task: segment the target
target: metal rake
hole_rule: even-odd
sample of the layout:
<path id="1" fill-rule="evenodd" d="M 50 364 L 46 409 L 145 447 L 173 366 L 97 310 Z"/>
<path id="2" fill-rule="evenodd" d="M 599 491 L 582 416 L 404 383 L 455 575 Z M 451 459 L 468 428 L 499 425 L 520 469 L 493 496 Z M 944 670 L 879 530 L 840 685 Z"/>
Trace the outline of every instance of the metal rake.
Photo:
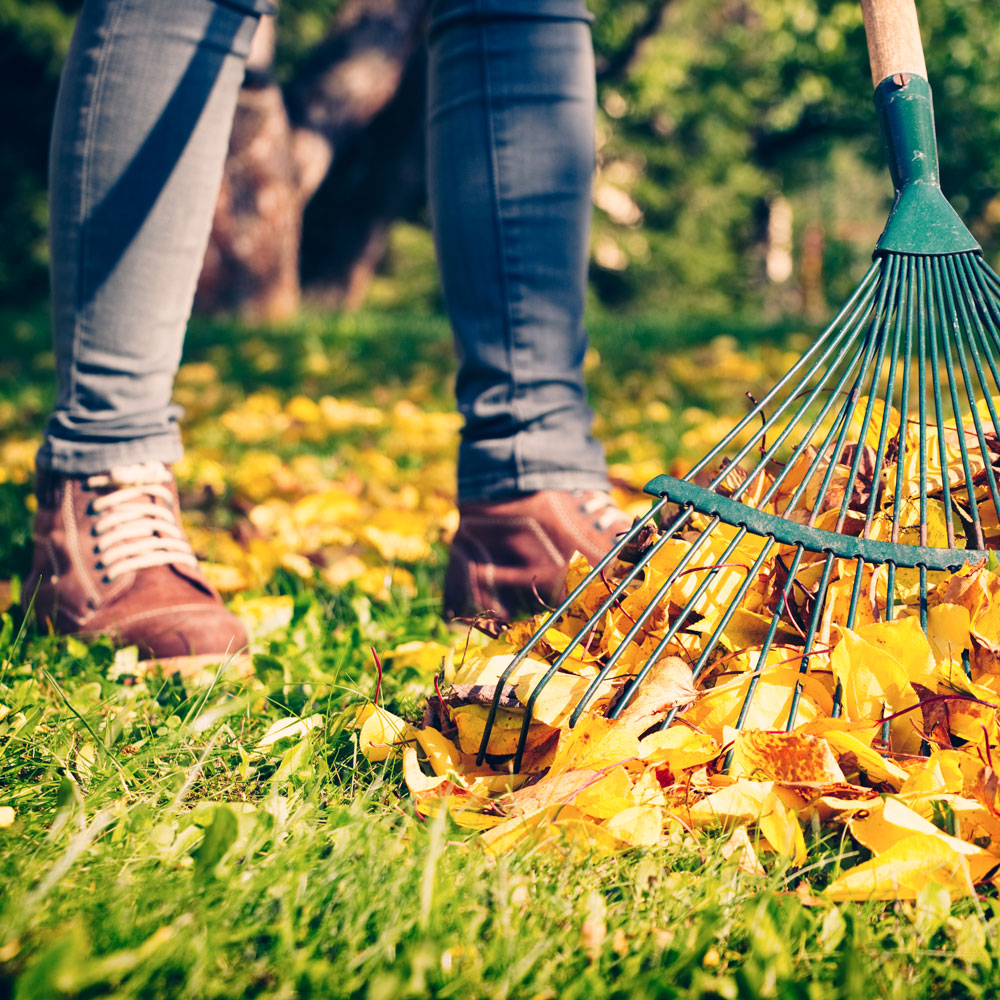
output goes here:
<path id="1" fill-rule="evenodd" d="M 854 579 L 850 595 L 840 594 L 841 624 L 853 629 L 863 600 L 875 615 L 893 619 L 902 586 L 927 629 L 928 575 L 984 559 L 1000 534 L 1000 493 L 997 482 L 1000 441 L 1000 277 L 985 263 L 980 246 L 940 191 L 931 99 L 913 0 L 862 0 L 877 108 L 897 196 L 867 273 L 849 300 L 808 351 L 683 479 L 658 475 L 644 489 L 659 499 L 531 635 L 499 679 L 478 756 L 483 761 L 506 681 L 553 627 L 566 628 L 580 596 L 597 581 L 607 581 L 607 594 L 540 677 L 528 699 L 513 769 L 519 770 L 535 703 L 559 668 L 587 645 L 672 546 L 685 545 L 658 588 L 608 654 L 569 719 L 574 726 L 630 647 L 643 643 L 643 663 L 631 674 L 609 718 L 621 713 L 656 662 L 701 624 L 701 649 L 691 666 L 695 680 L 711 664 L 723 633 L 765 573 L 773 603 L 735 728 L 743 727 L 775 639 L 793 648 L 799 674 L 785 725 L 792 730 L 833 579 Z M 661 624 L 655 648 L 648 649 L 654 615 Z M 676 585 L 686 577 L 686 598 L 677 602 Z M 834 693 L 834 716 L 841 712 L 841 688 Z M 742 583 L 734 587 L 732 569 L 742 572 Z"/>

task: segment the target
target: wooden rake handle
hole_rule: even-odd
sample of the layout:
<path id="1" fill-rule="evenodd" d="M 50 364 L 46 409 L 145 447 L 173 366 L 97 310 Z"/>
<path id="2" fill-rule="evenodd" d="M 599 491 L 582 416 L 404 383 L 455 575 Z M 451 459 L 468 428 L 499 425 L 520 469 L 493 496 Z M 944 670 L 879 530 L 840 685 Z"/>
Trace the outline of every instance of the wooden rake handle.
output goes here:
<path id="1" fill-rule="evenodd" d="M 914 0 L 861 0 L 873 82 L 876 87 L 885 79 L 900 73 L 912 73 L 927 79 L 927 74 Z"/>

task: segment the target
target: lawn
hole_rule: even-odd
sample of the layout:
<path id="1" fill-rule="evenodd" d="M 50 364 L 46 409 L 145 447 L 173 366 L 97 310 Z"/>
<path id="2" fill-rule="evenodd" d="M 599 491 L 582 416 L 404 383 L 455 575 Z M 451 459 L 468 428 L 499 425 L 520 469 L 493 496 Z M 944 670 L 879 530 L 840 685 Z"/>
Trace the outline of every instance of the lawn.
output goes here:
<path id="1" fill-rule="evenodd" d="M 952 904 L 934 885 L 910 904 L 832 904 L 820 890 L 839 870 L 863 860 L 850 839 L 817 830 L 803 870 L 764 856 L 766 875 L 748 874 L 721 857 L 721 839 L 678 834 L 669 847 L 600 857 L 523 849 L 493 859 L 445 816 L 420 816 L 408 798 L 395 759 L 372 765 L 359 751 L 353 715 L 375 691 L 375 655 L 384 662 L 385 706 L 416 718 L 442 658 L 460 656 L 464 641 L 437 618 L 447 539 L 455 524 L 453 480 L 457 425 L 449 391 L 455 362 L 444 321 L 372 313 L 348 318 L 305 317 L 291 328 L 264 331 L 201 323 L 192 329 L 177 386 L 188 452 L 178 471 L 192 537 L 221 589 L 254 630 L 252 673 L 221 667 L 184 681 L 140 669 L 133 651 L 24 631 L 9 610 L 0 625 L 0 866 L 0 996 L 401 997 L 956 997 L 994 995 L 1000 983 L 997 898 L 990 894 Z M 596 323 L 588 366 L 600 437 L 607 443 L 620 500 L 640 510 L 642 483 L 658 472 L 683 469 L 807 342 L 807 334 L 763 325 Z M 1 315 L 0 396 L 0 576 L 14 601 L 30 554 L 30 461 L 52 393 L 52 358 L 41 312 Z"/>

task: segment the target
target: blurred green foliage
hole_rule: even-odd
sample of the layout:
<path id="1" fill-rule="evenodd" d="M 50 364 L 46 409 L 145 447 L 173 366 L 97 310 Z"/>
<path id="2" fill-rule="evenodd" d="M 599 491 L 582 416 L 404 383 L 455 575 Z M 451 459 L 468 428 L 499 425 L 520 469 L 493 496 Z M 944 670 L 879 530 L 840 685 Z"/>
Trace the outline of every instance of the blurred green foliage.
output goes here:
<path id="1" fill-rule="evenodd" d="M 836 303 L 854 283 L 885 219 L 891 192 L 874 123 L 860 9 L 852 0 L 669 0 L 658 30 L 643 43 L 622 72 L 620 57 L 633 33 L 648 17 L 653 0 L 591 0 L 598 66 L 614 68 L 601 78 L 593 276 L 594 302 L 607 308 L 728 313 L 746 308 L 779 313 L 800 309 L 802 235 L 809 229 L 821 239 L 820 297 Z M 69 39 L 77 0 L 0 0 L 0 95 L 7 113 L 0 163 L 0 298 L 37 299 L 45 288 L 45 165 L 48 127 L 61 64 Z M 936 103 L 944 189 L 994 260 L 1000 245 L 1000 169 L 993 151 L 1000 145 L 1000 38 L 991 6 L 950 0 L 920 0 L 919 10 Z M 322 37 L 341 0 L 282 0 L 277 68 L 279 79 L 288 79 Z M 784 283 L 774 283 L 765 273 L 768 206 L 780 195 L 791 209 L 793 271 Z M 391 257 L 377 294 L 391 302 L 394 279 L 411 302 L 411 279 L 422 293 L 434 280 L 428 242 L 418 276 L 412 265 L 396 277 Z"/>

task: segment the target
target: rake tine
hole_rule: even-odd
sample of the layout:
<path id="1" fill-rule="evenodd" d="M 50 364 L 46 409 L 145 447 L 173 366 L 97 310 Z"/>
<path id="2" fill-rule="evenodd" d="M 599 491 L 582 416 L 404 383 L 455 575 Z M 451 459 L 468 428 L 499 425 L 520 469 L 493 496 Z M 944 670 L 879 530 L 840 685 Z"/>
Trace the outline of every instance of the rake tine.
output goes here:
<path id="1" fill-rule="evenodd" d="M 981 453 L 984 458 L 986 475 L 994 508 L 1000 518 L 1000 498 L 988 447 L 982 426 L 962 339 L 960 333 L 956 340 L 957 350 L 967 396 L 970 402 L 971 413 Z M 962 322 L 958 326 L 959 330 L 964 330 L 972 360 L 995 433 L 1000 437 L 1000 428 L 972 329 L 982 330 L 978 310 L 969 311 L 964 296 L 959 296 L 957 300 Z M 948 267 L 953 280 L 965 292 L 971 294 L 966 275 L 956 267 L 954 260 L 949 260 Z M 975 503 L 969 482 L 970 506 Z"/>
<path id="2" fill-rule="evenodd" d="M 938 327 L 932 283 L 929 279 L 926 285 L 926 293 L 930 306 L 929 312 L 930 326 L 929 340 L 931 357 L 932 385 L 937 431 L 938 447 L 943 486 L 943 493 L 945 508 L 945 519 L 948 548 L 955 548 L 953 517 L 953 505 L 948 470 L 948 464 L 944 431 L 946 424 L 943 416 L 940 383 L 940 366 L 937 342 Z M 927 261 L 924 266 L 930 271 L 932 262 Z M 959 433 L 959 441 L 963 436 Z"/>
<path id="3" fill-rule="evenodd" d="M 749 425 L 756 422 L 792 378 L 812 357 L 822 346 L 826 348 L 815 361 L 806 378 L 820 365 L 825 363 L 850 330 L 857 315 L 866 313 L 872 296 L 877 288 L 880 267 L 876 261 L 869 269 L 849 301 L 812 346 L 728 433 L 701 459 L 696 463 L 684 478 L 688 480 L 692 479 L 724 451 L 727 446 Z M 760 437 L 759 432 L 732 460 L 737 464 L 751 450 Z M 847 314 L 850 318 L 843 329 L 838 329 L 839 322 Z M 782 406 L 786 408 L 794 394 L 789 394 L 789 398 Z M 772 421 L 782 410 L 772 412 Z"/>
<path id="4" fill-rule="evenodd" d="M 984 548 L 983 535 L 977 507 L 972 496 L 972 485 L 973 479 L 955 377 L 950 338 L 942 334 L 942 345 L 945 357 L 949 391 L 966 486 L 969 492 L 969 513 L 972 520 L 977 548 Z M 956 339 L 960 336 L 958 322 L 955 312 L 951 287 L 942 278 L 942 262 L 936 258 L 932 263 L 932 268 L 936 278 L 935 285 L 940 310 L 943 317 L 950 320 L 951 330 Z M 950 310 L 944 301 L 946 293 L 951 306 Z"/>
<path id="5" fill-rule="evenodd" d="M 914 316 L 919 298 L 919 281 L 915 279 L 914 294 L 907 296 L 907 312 L 900 412 L 900 421 L 897 444 L 896 472 L 891 535 L 890 541 L 898 544 L 902 507 L 902 485 L 907 456 L 906 439 L 910 402 L 912 355 L 912 344 L 914 328 Z M 923 527 L 921 544 L 926 544 L 926 524 L 921 520 Z M 919 275 L 918 261 L 910 261 L 912 267 Z M 873 502 L 876 492 L 873 488 L 872 497 Z M 871 516 L 871 503 L 868 518 Z"/>
<path id="6" fill-rule="evenodd" d="M 564 600 L 556 609 L 548 614 L 541 625 L 517 652 L 497 680 L 496 689 L 484 729 L 484 733 L 477 756 L 477 764 L 481 766 L 485 759 L 489 740 L 503 694 L 503 689 L 507 680 L 538 643 L 547 631 L 572 605 L 592 582 L 597 579 L 608 565 L 612 562 L 628 543 L 634 539 L 645 525 L 661 511 L 668 502 L 665 498 L 652 504 L 650 509 L 596 565 L 584 579 Z M 646 563 L 637 564 L 627 579 L 633 579 Z M 654 548 L 663 544 L 671 536 L 667 536 L 655 543 Z M 576 638 L 581 639 L 584 629 Z M 674 530 L 679 530 L 678 523 Z M 613 595 L 608 605 L 613 602 Z M 596 624 L 596 616 L 592 626 Z"/>
<path id="7" fill-rule="evenodd" d="M 834 553 L 827 553 L 822 577 L 818 587 L 815 602 L 804 645 L 804 649 L 799 670 L 800 674 L 807 673 L 809 666 L 809 660 L 818 625 L 821 618 L 834 561 Z M 785 731 L 792 731 L 797 713 L 802 691 L 802 682 L 798 681 L 794 689 Z"/>

